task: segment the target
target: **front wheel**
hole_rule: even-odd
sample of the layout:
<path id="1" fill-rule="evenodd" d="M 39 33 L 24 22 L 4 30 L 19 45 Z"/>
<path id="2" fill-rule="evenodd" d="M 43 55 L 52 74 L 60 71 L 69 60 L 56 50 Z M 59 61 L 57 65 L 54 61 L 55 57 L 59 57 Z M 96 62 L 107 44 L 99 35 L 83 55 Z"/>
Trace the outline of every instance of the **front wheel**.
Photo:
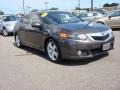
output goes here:
<path id="1" fill-rule="evenodd" d="M 9 33 L 8 32 L 6 28 L 3 29 L 3 34 L 4 36 L 8 36 Z"/>
<path id="2" fill-rule="evenodd" d="M 61 56 L 59 48 L 57 44 L 54 40 L 50 39 L 47 44 L 46 47 L 46 51 L 48 56 L 51 61 L 56 63 L 61 61 Z"/>

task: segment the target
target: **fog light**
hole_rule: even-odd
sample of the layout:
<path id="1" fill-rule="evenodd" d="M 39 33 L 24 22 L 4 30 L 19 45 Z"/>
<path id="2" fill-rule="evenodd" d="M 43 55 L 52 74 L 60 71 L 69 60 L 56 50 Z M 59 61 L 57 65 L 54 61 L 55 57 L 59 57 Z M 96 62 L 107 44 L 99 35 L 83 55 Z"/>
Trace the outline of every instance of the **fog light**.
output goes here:
<path id="1" fill-rule="evenodd" d="M 79 55 L 83 54 L 82 53 L 80 49 L 77 53 Z"/>

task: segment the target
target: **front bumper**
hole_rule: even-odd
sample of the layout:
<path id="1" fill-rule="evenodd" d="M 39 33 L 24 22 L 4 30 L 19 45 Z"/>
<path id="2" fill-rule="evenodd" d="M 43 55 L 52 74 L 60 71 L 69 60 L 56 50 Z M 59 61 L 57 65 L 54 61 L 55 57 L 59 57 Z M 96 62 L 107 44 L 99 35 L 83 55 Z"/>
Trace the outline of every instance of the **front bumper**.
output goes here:
<path id="1" fill-rule="evenodd" d="M 14 31 L 14 27 L 16 26 L 13 25 L 11 26 L 6 26 L 6 28 L 9 33 L 13 33 Z"/>
<path id="2" fill-rule="evenodd" d="M 98 55 L 102 54 L 108 51 L 113 49 L 114 47 L 114 38 L 112 38 L 108 40 L 103 42 L 84 42 L 72 40 L 66 40 L 61 42 L 60 45 L 61 52 L 62 58 L 67 59 L 84 59 L 91 58 Z M 104 46 L 102 45 L 106 43 L 110 43 L 110 48 L 106 50 L 102 50 L 103 47 Z"/>

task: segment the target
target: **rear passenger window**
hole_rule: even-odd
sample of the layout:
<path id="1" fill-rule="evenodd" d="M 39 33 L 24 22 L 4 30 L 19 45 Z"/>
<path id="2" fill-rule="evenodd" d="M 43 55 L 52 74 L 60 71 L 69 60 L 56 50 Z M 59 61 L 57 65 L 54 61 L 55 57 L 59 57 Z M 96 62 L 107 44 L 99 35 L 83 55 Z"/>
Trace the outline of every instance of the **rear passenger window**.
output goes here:
<path id="1" fill-rule="evenodd" d="M 4 16 L 3 19 L 3 21 L 7 22 L 8 21 L 16 21 L 17 19 L 17 17 L 15 16 Z"/>
<path id="2" fill-rule="evenodd" d="M 25 15 L 27 16 L 24 16 L 23 20 L 22 18 L 21 21 L 24 25 L 25 24 L 29 24 L 30 22 L 30 20 L 29 15 Z"/>
<path id="3" fill-rule="evenodd" d="M 39 17 L 35 14 L 33 14 L 31 18 L 31 22 L 30 23 L 40 22 L 40 21 Z"/>
<path id="4" fill-rule="evenodd" d="M 112 14 L 110 15 L 113 17 L 120 16 L 120 11 L 117 11 Z"/>

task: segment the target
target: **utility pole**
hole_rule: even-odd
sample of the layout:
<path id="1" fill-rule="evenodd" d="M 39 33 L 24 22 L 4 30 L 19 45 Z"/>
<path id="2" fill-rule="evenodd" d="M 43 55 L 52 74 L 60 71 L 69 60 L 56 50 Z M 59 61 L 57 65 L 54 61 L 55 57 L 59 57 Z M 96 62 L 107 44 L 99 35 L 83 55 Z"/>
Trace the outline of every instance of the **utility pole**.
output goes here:
<path id="1" fill-rule="evenodd" d="M 79 13 L 80 15 L 80 0 L 78 0 L 78 3 Z"/>
<path id="2" fill-rule="evenodd" d="M 23 0 L 23 12 L 25 15 L 25 1 Z"/>
<path id="3" fill-rule="evenodd" d="M 47 6 L 48 6 L 48 2 L 44 2 L 44 3 L 46 7 L 46 11 L 48 9 Z"/>
<path id="4" fill-rule="evenodd" d="M 93 11 L 93 0 L 91 0 L 91 11 Z"/>

